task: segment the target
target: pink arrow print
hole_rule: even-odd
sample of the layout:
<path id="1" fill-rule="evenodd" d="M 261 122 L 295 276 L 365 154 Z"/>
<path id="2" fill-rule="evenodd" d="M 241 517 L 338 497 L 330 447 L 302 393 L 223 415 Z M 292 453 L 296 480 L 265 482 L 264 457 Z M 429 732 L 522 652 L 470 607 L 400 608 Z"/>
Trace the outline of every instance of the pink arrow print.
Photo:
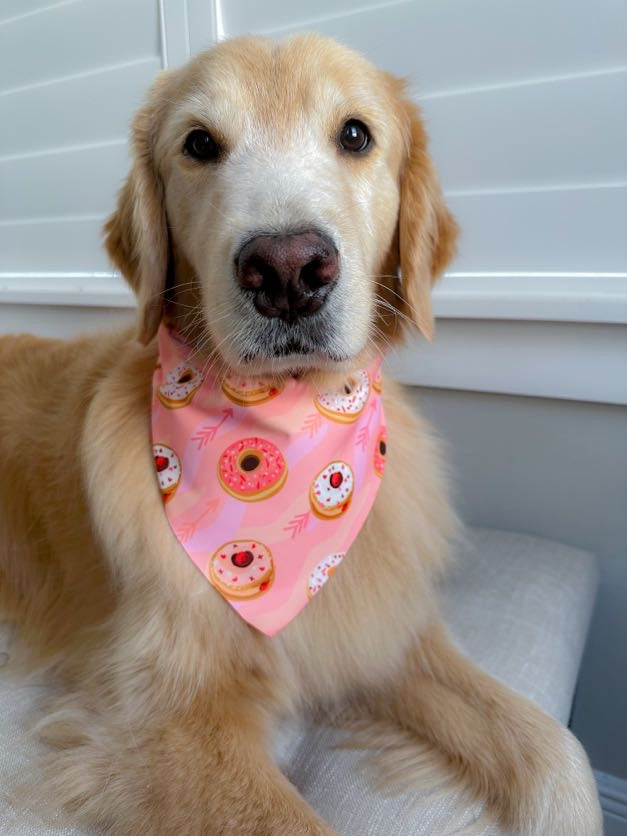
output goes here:
<path id="1" fill-rule="evenodd" d="M 290 521 L 287 526 L 284 527 L 284 531 L 291 532 L 292 540 L 306 529 L 310 518 L 310 512 L 305 512 L 294 516 Z"/>
<path id="2" fill-rule="evenodd" d="M 174 528 L 174 532 L 181 543 L 186 543 L 192 538 L 200 521 L 209 513 L 216 510 L 220 504 L 220 500 L 216 498 L 207 501 L 205 509 L 195 521 L 188 523 L 184 523 Z"/>
<path id="3" fill-rule="evenodd" d="M 313 438 L 317 434 L 321 427 L 322 423 L 322 416 L 318 413 L 311 413 L 305 417 L 305 419 L 301 428 L 301 432 L 308 432 L 309 438 Z"/>
<path id="4" fill-rule="evenodd" d="M 374 413 L 376 409 L 376 403 L 374 400 L 370 405 L 368 419 L 365 425 L 361 427 L 357 435 L 355 444 L 361 446 L 362 452 L 365 452 L 369 442 L 370 436 L 370 427 Z"/>
<path id="5" fill-rule="evenodd" d="M 179 541 L 183 544 L 189 541 L 193 535 L 195 531 L 196 525 L 195 523 L 185 523 L 174 528 L 174 531 Z"/>
<path id="6" fill-rule="evenodd" d="M 233 417 L 235 411 L 230 407 L 222 410 L 222 418 L 217 424 L 209 425 L 205 425 L 196 433 L 192 437 L 192 441 L 196 441 L 198 449 L 202 449 L 211 441 L 215 438 L 218 431 L 225 421 Z"/>

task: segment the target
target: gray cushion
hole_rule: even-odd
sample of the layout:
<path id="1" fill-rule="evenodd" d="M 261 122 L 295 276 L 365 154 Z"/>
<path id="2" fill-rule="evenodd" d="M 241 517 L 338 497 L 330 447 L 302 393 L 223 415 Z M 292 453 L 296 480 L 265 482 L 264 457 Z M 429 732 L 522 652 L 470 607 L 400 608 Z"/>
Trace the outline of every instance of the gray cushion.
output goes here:
<path id="1" fill-rule="evenodd" d="M 562 722 L 568 721 L 575 684 L 596 591 L 597 575 L 595 559 L 588 553 L 532 537 L 496 531 L 472 530 L 460 550 L 456 567 L 442 591 L 443 613 L 463 651 L 486 671 L 533 700 Z M 480 808 L 466 805 L 461 819 L 452 815 L 461 805 L 447 794 L 440 797 L 413 792 L 389 799 L 373 791 L 364 773 L 361 753 L 332 748 L 342 734 L 327 728 L 310 728 L 306 730 L 284 729 L 277 743 L 277 756 L 283 769 L 308 800 L 342 836 L 401 836 L 442 833 L 476 818 Z M 37 770 L 37 746 L 29 741 L 25 729 L 28 713 L 44 689 L 41 684 L 16 680 L 0 670 L 0 791 L 18 766 L 27 765 L 30 771 Z M 77 830 L 45 826 L 4 800 L 0 792 L 0 835 L 77 836 Z M 475 832 L 494 835 L 500 831 L 489 825 Z"/>

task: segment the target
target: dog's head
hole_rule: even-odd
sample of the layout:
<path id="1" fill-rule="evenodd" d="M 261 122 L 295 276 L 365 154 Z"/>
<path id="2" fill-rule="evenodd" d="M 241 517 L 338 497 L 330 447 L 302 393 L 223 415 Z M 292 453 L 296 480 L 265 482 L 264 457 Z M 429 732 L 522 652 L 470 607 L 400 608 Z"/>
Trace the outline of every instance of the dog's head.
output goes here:
<path id="1" fill-rule="evenodd" d="M 429 338 L 433 329 L 429 290 L 454 253 L 456 225 L 445 206 L 416 106 L 404 95 L 404 84 L 333 41 L 309 35 L 278 44 L 250 37 L 223 43 L 181 69 L 161 74 L 133 125 L 134 165 L 105 230 L 108 253 L 136 291 L 139 307 L 139 339 L 149 342 L 165 314 L 200 350 L 219 358 L 225 365 L 262 373 L 352 367 L 396 337 L 410 319 Z"/>

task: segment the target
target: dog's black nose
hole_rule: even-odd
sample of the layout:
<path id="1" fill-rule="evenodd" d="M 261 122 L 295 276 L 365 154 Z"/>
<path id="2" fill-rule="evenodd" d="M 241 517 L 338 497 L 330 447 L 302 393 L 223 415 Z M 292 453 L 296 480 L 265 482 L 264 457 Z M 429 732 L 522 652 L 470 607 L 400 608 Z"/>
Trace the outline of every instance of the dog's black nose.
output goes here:
<path id="1" fill-rule="evenodd" d="M 241 286 L 254 292 L 254 303 L 260 313 L 268 317 L 279 317 L 291 322 L 300 317 L 311 315 L 321 308 L 333 288 L 339 274 L 339 259 L 337 249 L 327 237 L 315 231 L 311 230 L 292 234 L 260 235 L 249 241 L 242 247 L 235 261 L 237 277 Z"/>

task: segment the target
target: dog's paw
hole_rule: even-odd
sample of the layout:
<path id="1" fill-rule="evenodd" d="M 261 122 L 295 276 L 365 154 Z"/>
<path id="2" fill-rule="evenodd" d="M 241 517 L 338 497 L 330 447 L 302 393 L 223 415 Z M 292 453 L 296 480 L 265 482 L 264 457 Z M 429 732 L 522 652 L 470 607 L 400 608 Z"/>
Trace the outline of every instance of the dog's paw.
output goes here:
<path id="1" fill-rule="evenodd" d="M 554 733 L 542 746 L 545 757 L 545 768 L 535 775 L 517 799 L 513 798 L 512 832 L 521 836 L 602 836 L 603 831 L 602 816 L 595 780 L 586 755 L 580 743 L 568 730 L 555 724 Z"/>

